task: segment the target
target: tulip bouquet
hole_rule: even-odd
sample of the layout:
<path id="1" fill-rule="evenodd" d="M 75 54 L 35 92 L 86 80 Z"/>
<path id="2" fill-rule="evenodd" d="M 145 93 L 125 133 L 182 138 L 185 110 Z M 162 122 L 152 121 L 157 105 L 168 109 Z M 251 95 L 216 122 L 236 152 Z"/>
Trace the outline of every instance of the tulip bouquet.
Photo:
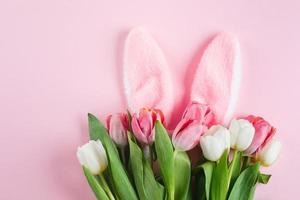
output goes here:
<path id="1" fill-rule="evenodd" d="M 87 180 L 97 199 L 102 200 L 199 200 L 250 200 L 254 198 L 256 184 L 267 184 L 272 175 L 262 173 L 260 169 L 272 165 L 278 157 L 281 147 L 280 142 L 273 137 L 276 130 L 263 118 L 251 115 L 243 117 L 233 117 L 233 108 L 236 103 L 239 80 L 239 49 L 237 41 L 233 36 L 223 33 L 215 37 L 206 49 L 195 74 L 190 96 L 190 101 L 178 123 L 174 128 L 170 128 L 169 123 L 172 112 L 173 102 L 170 79 L 167 65 L 162 52 L 151 36 L 143 28 L 135 28 L 128 35 L 125 46 L 124 65 L 124 77 L 129 111 L 125 113 L 119 113 L 108 116 L 104 126 L 93 114 L 88 114 L 90 142 L 78 148 L 77 155 Z"/>

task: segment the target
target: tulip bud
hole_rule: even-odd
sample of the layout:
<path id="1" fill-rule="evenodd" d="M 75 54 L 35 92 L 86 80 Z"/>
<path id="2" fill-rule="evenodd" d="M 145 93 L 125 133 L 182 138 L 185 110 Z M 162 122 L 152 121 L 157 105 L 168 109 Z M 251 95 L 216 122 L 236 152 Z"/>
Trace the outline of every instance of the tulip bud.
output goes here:
<path id="1" fill-rule="evenodd" d="M 201 104 L 194 101 L 187 107 L 184 113 L 182 118 L 196 120 L 200 123 L 208 127 L 209 127 L 215 123 L 215 116 L 213 112 L 208 105 L 204 104 Z"/>
<path id="2" fill-rule="evenodd" d="M 273 127 L 266 121 L 262 118 L 260 117 L 256 117 L 251 115 L 245 118 L 245 119 L 249 121 L 254 126 L 255 130 L 255 132 L 253 140 L 251 144 L 247 149 L 245 152 L 250 155 L 258 153 L 262 147 L 268 143 L 273 137 L 276 131 L 277 130 Z"/>
<path id="3" fill-rule="evenodd" d="M 239 151 L 243 151 L 245 150 L 249 147 L 252 142 L 254 136 L 255 130 L 253 126 L 249 121 L 243 119 L 239 119 L 237 120 L 232 120 L 232 121 L 230 125 L 229 130 L 231 134 L 230 137 L 231 148 L 235 149 Z"/>
<path id="4" fill-rule="evenodd" d="M 200 139 L 200 144 L 203 154 L 205 158 L 211 161 L 216 161 L 220 159 L 225 150 L 228 150 L 230 147 L 230 135 L 229 130 L 224 127 L 220 125 L 213 125 Z"/>
<path id="5" fill-rule="evenodd" d="M 118 146 L 122 147 L 126 145 L 127 143 L 127 132 L 129 129 L 129 124 L 128 115 L 124 113 L 120 113 L 116 114 L 108 116 L 107 121 L 107 127 L 109 134 L 112 139 Z"/>
<path id="6" fill-rule="evenodd" d="M 197 121 L 195 120 L 191 120 L 183 118 L 176 127 L 172 135 L 172 140 L 174 147 L 178 150 L 187 151 L 191 149 L 197 145 L 199 141 L 200 137 L 207 128 Z"/>
<path id="7" fill-rule="evenodd" d="M 164 118 L 163 114 L 160 110 L 154 109 L 145 109 L 145 108 L 140 110 L 139 114 L 135 113 L 132 117 L 132 123 L 131 121 L 132 130 L 136 138 L 142 143 L 148 145 L 153 143 L 155 136 L 155 130 L 154 126 L 156 121 L 159 120 L 163 123 L 164 123 Z"/>
<path id="8" fill-rule="evenodd" d="M 77 157 L 81 165 L 85 166 L 86 167 L 91 171 L 93 175 L 97 175 L 101 173 L 106 169 L 108 164 L 105 150 L 100 140 L 94 141 L 92 140 L 77 149 Z"/>
<path id="9" fill-rule="evenodd" d="M 272 139 L 269 143 L 264 146 L 258 154 L 258 160 L 262 165 L 267 167 L 273 164 L 277 159 L 279 155 L 281 148 L 282 145 L 281 144 L 278 140 Z"/>
<path id="10" fill-rule="evenodd" d="M 214 114 L 211 110 L 207 105 L 198 103 L 197 102 L 193 102 L 189 105 L 188 105 L 183 115 L 182 119 L 176 127 L 172 135 L 172 141 L 175 148 L 175 149 L 180 150 L 186 151 L 190 150 L 194 147 L 196 146 L 199 141 L 200 137 L 200 136 L 208 129 L 206 128 L 211 126 L 211 124 L 215 122 L 215 118 Z"/>

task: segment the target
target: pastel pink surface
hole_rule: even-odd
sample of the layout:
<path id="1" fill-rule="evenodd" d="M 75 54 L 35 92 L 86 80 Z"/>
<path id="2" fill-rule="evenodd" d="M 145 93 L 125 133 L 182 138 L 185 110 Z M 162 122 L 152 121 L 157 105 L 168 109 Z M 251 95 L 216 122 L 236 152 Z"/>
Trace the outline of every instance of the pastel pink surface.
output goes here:
<path id="1" fill-rule="evenodd" d="M 0 199 L 26 199 L 31 200 L 76 199 L 81 200 L 94 198 L 85 180 L 75 155 L 77 147 L 87 141 L 87 112 L 95 113 L 103 120 L 108 113 L 125 111 L 125 99 L 123 95 L 121 65 L 125 37 L 131 27 L 142 24 L 151 32 L 166 56 L 169 66 L 172 70 L 173 85 L 175 89 L 175 111 L 179 113 L 175 118 L 179 119 L 184 106 L 188 103 L 191 82 L 190 78 L 199 62 L 203 49 L 213 36 L 220 31 L 228 31 L 236 34 L 240 41 L 243 71 L 243 75 L 239 101 L 237 108 L 238 114 L 250 114 L 261 115 L 278 129 L 276 137 L 282 141 L 283 145 L 281 156 L 277 163 L 266 171 L 274 174 L 268 186 L 259 186 L 256 197 L 259 200 L 275 200 L 296 199 L 298 193 L 299 167 L 300 137 L 296 126 L 300 118 L 299 65 L 300 40 L 299 18 L 300 1 L 257 0 L 251 1 L 156 1 L 135 1 L 130 4 L 126 2 L 87 0 L 89 1 L 59 1 L 15 0 L 0 2 L 0 101 L 1 105 L 0 128 L 0 150 L 1 154 L 0 181 Z"/>

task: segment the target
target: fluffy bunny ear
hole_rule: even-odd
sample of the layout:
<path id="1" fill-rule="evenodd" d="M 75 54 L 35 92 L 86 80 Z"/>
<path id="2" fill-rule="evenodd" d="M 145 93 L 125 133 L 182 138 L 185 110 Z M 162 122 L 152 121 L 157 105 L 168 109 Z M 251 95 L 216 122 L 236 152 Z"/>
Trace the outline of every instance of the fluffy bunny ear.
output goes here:
<path id="1" fill-rule="evenodd" d="M 149 108 L 156 108 L 162 110 L 167 117 L 172 110 L 173 100 L 171 82 L 169 68 L 163 53 L 155 41 L 145 29 L 139 27 L 131 30 L 126 39 L 124 57 L 124 75 L 125 93 L 130 111 L 135 112 L 144 107 Z"/>
<path id="2" fill-rule="evenodd" d="M 214 111 L 219 122 L 228 123 L 232 116 L 236 105 L 240 83 L 241 70 L 240 63 L 240 54 L 239 43 L 237 39 L 231 35 L 225 33 L 221 33 L 214 38 L 205 50 L 196 72 L 195 75 L 191 91 L 191 100 L 208 104 Z"/>

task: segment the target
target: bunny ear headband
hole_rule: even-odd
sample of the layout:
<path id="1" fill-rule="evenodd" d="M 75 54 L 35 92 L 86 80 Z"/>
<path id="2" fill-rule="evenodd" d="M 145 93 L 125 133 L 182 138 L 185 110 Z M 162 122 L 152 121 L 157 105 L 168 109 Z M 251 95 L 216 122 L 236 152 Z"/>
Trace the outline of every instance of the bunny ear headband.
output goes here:
<path id="1" fill-rule="evenodd" d="M 167 62 L 163 53 L 156 42 L 148 32 L 142 28 L 135 28 L 130 31 L 127 37 L 125 44 L 124 61 L 124 76 L 125 94 L 130 112 L 137 112 L 141 107 L 161 109 L 167 117 L 171 114 L 173 107 L 173 95 L 171 79 Z M 216 115 L 218 122 L 228 123 L 232 116 L 237 102 L 241 74 L 240 57 L 240 52 L 238 40 L 233 36 L 225 33 L 221 33 L 212 40 L 205 50 L 196 71 L 193 82 L 190 96 L 190 100 L 209 105 Z"/>

